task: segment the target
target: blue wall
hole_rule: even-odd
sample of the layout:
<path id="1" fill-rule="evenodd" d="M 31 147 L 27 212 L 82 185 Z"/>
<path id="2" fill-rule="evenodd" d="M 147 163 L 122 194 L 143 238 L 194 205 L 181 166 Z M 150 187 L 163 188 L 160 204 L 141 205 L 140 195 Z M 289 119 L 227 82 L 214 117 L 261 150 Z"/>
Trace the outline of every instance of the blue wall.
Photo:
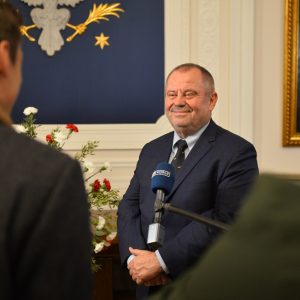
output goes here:
<path id="1" fill-rule="evenodd" d="M 63 48 L 53 56 L 48 56 L 40 47 L 37 42 L 33 43 L 24 38 L 23 43 L 24 60 L 23 67 L 23 83 L 21 91 L 13 112 L 13 119 L 16 124 L 23 120 L 23 109 L 28 106 L 34 106 L 38 108 L 37 123 L 54 124 L 74 123 L 78 124 L 129 123 L 154 123 L 163 113 L 164 65 L 164 0 L 124 0 L 119 1 L 125 12 L 120 14 L 120 18 L 109 17 L 109 22 L 105 21 L 90 24 L 86 32 L 69 43 L 65 41 Z M 86 0 L 78 4 L 74 8 L 68 7 L 71 13 L 70 24 L 77 25 L 86 19 L 94 3 L 116 3 L 117 1 Z M 31 7 L 19 0 L 11 0 L 21 11 L 26 25 L 32 24 L 30 13 Z M 99 46 L 95 46 L 95 35 L 99 36 L 101 32 L 110 37 L 108 41 L 111 45 L 101 50 Z M 62 33 L 64 40 L 74 32 L 67 27 Z M 29 33 L 38 39 L 41 29 L 32 29 Z"/>

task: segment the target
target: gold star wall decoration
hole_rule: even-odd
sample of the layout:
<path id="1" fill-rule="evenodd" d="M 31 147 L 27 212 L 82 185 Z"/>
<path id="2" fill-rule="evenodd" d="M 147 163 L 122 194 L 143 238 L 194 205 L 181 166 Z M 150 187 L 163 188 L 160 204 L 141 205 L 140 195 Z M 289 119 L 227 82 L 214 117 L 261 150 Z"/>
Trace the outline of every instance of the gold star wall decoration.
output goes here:
<path id="1" fill-rule="evenodd" d="M 101 34 L 99 36 L 95 36 L 96 41 L 95 46 L 100 46 L 101 50 L 102 48 L 102 51 L 105 46 L 109 46 L 108 38 L 109 39 L 110 37 L 109 36 L 105 36 L 102 31 Z"/>

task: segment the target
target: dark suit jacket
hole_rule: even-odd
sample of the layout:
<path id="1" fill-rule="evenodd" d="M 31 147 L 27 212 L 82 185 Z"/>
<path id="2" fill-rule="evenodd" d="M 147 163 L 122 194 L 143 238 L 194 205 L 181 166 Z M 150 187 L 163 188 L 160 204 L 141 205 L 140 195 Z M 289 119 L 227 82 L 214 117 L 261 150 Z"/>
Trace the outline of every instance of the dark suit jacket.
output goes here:
<path id="1" fill-rule="evenodd" d="M 231 229 L 218 240 L 190 271 L 157 294 L 150 300 L 194 300 L 198 299 L 209 300 L 254 300 L 267 300 L 300 299 L 300 260 L 299 256 L 300 250 L 300 186 L 269 175 L 262 175 L 247 199 L 240 215 Z"/>
<path id="2" fill-rule="evenodd" d="M 17 299 L 39 300 L 80 299 L 89 299 L 91 278 L 90 269 L 91 243 L 88 209 L 82 173 L 78 162 L 59 152 L 20 134 L 15 133 L 12 129 L 0 125 L 0 300 Z"/>
<path id="3" fill-rule="evenodd" d="M 186 159 L 180 171 L 170 194 L 166 197 L 166 201 L 175 206 L 207 216 L 225 222 L 231 222 L 240 206 L 242 201 L 258 172 L 256 157 L 256 152 L 252 144 L 238 136 L 218 126 L 212 121 L 199 139 Z M 153 221 L 155 196 L 150 188 L 152 174 L 159 162 L 168 161 L 171 152 L 173 137 L 173 131 L 145 145 L 141 152 L 131 183 L 120 204 L 118 212 L 118 229 L 119 245 L 122 263 L 126 266 L 126 261 L 129 255 L 128 247 L 143 249 L 148 249 L 147 242 L 148 227 Z M 195 262 L 215 237 L 216 231 L 206 226 L 166 211 L 162 218 L 162 223 L 166 231 L 165 242 L 159 251 L 170 272 L 170 277 L 175 278 L 181 274 Z"/>

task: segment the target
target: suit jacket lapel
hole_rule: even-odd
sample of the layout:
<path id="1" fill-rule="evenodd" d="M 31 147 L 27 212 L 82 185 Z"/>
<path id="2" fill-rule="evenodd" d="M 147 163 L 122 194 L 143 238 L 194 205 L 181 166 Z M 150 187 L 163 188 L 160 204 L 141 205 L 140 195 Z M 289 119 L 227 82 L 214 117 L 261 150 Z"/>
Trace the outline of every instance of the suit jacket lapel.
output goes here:
<path id="1" fill-rule="evenodd" d="M 208 151 L 210 151 L 214 144 L 216 137 L 217 125 L 211 120 L 210 124 L 200 137 L 191 151 L 185 160 L 183 165 L 180 171 L 176 177 L 174 185 L 171 193 L 167 196 L 166 201 L 173 195 L 179 186 L 183 181 L 186 178 L 196 165 L 203 157 Z"/>
<path id="2" fill-rule="evenodd" d="M 163 143 L 159 146 L 159 150 L 157 153 L 157 157 L 158 163 L 163 162 L 168 162 L 172 150 L 172 146 L 174 133 L 172 132 L 170 132 L 162 142 Z"/>

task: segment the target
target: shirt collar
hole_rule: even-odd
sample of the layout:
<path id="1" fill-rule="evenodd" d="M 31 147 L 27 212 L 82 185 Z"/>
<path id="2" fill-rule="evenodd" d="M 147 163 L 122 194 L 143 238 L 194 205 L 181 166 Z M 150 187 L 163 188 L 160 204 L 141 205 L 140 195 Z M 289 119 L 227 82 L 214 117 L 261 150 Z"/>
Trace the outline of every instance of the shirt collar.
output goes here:
<path id="1" fill-rule="evenodd" d="M 209 120 L 209 122 L 199 129 L 195 134 L 189 136 L 184 140 L 186 141 L 188 146 L 188 150 L 190 151 L 196 143 L 197 141 L 208 126 L 210 122 Z M 173 151 L 175 151 L 176 146 L 174 146 L 177 141 L 181 139 L 178 134 L 174 130 L 173 145 Z"/>

